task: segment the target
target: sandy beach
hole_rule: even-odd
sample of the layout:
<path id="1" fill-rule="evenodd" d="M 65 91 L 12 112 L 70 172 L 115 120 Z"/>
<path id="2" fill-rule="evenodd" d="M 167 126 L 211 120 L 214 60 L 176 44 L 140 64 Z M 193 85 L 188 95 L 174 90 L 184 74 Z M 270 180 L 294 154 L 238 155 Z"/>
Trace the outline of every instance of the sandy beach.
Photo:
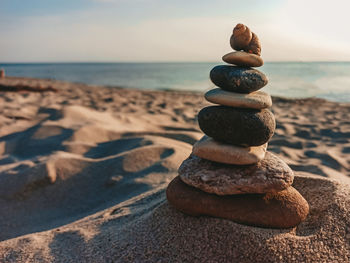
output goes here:
<path id="1" fill-rule="evenodd" d="M 241 262 L 251 262 L 250 259 L 292 262 L 292 258 L 307 261 L 309 254 L 319 263 L 331 258 L 345 263 L 350 257 L 350 187 L 350 119 L 350 104 L 333 102 L 321 99 L 290 99 L 274 97 L 272 109 L 277 121 L 277 128 L 267 149 L 277 154 L 295 171 L 296 178 L 293 186 L 299 190 L 310 204 L 310 214 L 306 221 L 296 228 L 285 230 L 274 230 L 243 226 L 227 220 L 206 217 L 194 218 L 181 214 L 168 205 L 165 196 L 165 187 L 176 176 L 179 165 L 191 152 L 193 144 L 202 137 L 196 117 L 199 110 L 209 104 L 203 97 L 203 93 L 170 91 L 147 91 L 84 85 L 58 81 L 8 77 L 0 80 L 0 262 L 203 262 L 228 261 L 232 258 L 241 258 Z M 14 86 L 32 88 L 16 91 L 10 92 Z M 240 246 L 251 250 L 237 250 Z M 227 251 L 225 255 L 219 253 Z"/>

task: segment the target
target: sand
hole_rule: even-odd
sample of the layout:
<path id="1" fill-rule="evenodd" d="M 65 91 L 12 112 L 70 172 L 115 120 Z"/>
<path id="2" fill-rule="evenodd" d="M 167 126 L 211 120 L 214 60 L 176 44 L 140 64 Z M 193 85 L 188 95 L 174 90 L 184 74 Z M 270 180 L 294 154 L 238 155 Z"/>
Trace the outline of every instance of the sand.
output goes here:
<path id="1" fill-rule="evenodd" d="M 349 188 L 350 164 L 350 105 L 315 99 L 297 100 L 274 98 L 272 110 L 276 116 L 277 128 L 268 148 L 288 163 L 296 173 L 294 186 L 303 194 L 310 204 L 311 212 L 306 221 L 296 228 L 288 230 L 271 230 L 244 226 L 225 220 L 206 217 L 195 218 L 183 215 L 170 207 L 166 202 L 164 189 L 177 172 L 180 163 L 190 154 L 193 144 L 202 137 L 195 116 L 201 108 L 210 104 L 203 99 L 203 93 L 129 90 L 118 88 L 99 87 L 48 80 L 5 77 L 0 83 L 0 262 L 204 262 L 227 261 L 250 262 L 253 258 L 257 262 L 296 262 L 307 261 L 328 262 L 332 261 L 345 262 L 350 260 L 349 252 L 350 236 L 349 220 L 350 198 Z M 1 91 L 2 85 L 10 88 L 12 84 L 27 87 L 42 87 L 45 92 L 27 92 L 31 89 L 14 92 Z"/>

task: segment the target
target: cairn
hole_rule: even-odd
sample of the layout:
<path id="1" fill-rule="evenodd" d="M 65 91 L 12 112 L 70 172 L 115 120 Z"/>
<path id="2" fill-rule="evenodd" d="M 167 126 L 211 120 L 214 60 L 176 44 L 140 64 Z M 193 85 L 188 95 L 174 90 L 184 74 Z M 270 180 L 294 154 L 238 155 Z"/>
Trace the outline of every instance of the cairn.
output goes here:
<path id="1" fill-rule="evenodd" d="M 194 216 L 205 215 L 233 220 L 238 223 L 256 226 L 274 228 L 288 228 L 296 226 L 306 218 L 309 210 L 308 203 L 298 191 L 292 187 L 294 176 L 293 172 L 289 166 L 279 158 L 267 150 L 268 143 L 274 132 L 276 125 L 274 115 L 268 108 L 272 106 L 272 101 L 270 95 L 260 90 L 268 83 L 267 77 L 261 72 L 251 67 L 262 67 L 261 45 L 258 37 L 246 26 L 242 24 L 237 24 L 230 39 L 230 45 L 236 51 L 223 55 L 223 61 L 231 65 L 220 65 L 213 68 L 210 73 L 211 80 L 218 87 L 205 93 L 205 100 L 217 105 L 203 108 L 198 115 L 199 126 L 206 135 L 193 146 L 192 154 L 182 163 L 179 169 L 179 175 L 169 185 L 167 189 L 167 199 L 172 206 L 186 214 Z"/>
<path id="2" fill-rule="evenodd" d="M 5 70 L 1 68 L 0 71 L 0 79 L 3 78 L 5 78 Z"/>

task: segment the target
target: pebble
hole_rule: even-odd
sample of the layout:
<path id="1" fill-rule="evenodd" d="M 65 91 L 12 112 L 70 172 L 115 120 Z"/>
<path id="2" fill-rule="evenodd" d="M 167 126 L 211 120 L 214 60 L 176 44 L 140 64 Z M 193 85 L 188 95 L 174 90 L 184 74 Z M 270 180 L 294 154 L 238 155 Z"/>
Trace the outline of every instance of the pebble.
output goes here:
<path id="1" fill-rule="evenodd" d="M 218 88 L 208 91 L 205 95 L 205 99 L 210 102 L 221 105 L 226 106 L 242 108 L 261 109 L 268 108 L 272 106 L 272 100 L 270 95 L 262 91 L 257 91 L 247 94 L 238 93 L 226 91 Z"/>
<path id="2" fill-rule="evenodd" d="M 192 153 L 197 156 L 204 159 L 221 163 L 241 165 L 253 164 L 258 162 L 264 158 L 267 148 L 267 144 L 255 147 L 242 147 L 231 145 L 223 144 L 214 140 L 214 139 L 207 136 L 203 136 L 202 139 L 195 143 L 193 147 Z"/>
<path id="3" fill-rule="evenodd" d="M 276 125 L 274 115 L 269 110 L 265 109 L 259 110 L 239 108 L 235 108 L 224 106 L 210 106 L 202 109 L 198 115 L 198 120 L 200 128 L 205 134 L 220 142 L 240 146 L 259 146 L 265 144 L 272 137 Z"/>
<path id="4" fill-rule="evenodd" d="M 227 195 L 249 193 L 260 193 L 277 192 L 285 189 L 292 185 L 294 177 L 294 174 L 290 167 L 281 159 L 270 152 L 266 152 L 264 159 L 257 163 L 249 165 L 236 165 L 226 164 L 210 161 L 196 156 L 192 154 L 182 163 L 178 171 L 181 178 L 185 183 L 208 193 L 213 193 L 219 195 Z"/>
<path id="5" fill-rule="evenodd" d="M 258 90 L 265 86 L 268 82 L 266 75 L 259 71 L 248 67 L 242 67 L 226 65 L 218 65 L 213 68 L 210 73 L 210 78 L 215 85 L 225 90 L 230 91 L 241 93 L 250 93 Z"/>
<path id="6" fill-rule="evenodd" d="M 263 60 L 260 56 L 242 51 L 237 51 L 235 52 L 231 52 L 223 56 L 222 59 L 225 62 L 229 64 L 246 67 L 259 67 L 263 65 L 264 64 Z"/>
<path id="7" fill-rule="evenodd" d="M 237 223 L 254 226 L 270 228 L 290 228 L 296 226 L 306 218 L 309 211 L 309 206 L 307 202 L 297 190 L 291 187 L 277 193 L 259 194 L 253 194 L 231 195 L 221 196 L 207 193 L 186 184 L 177 176 L 169 185 L 166 191 L 167 198 L 170 204 L 178 210 L 186 214 L 193 216 L 199 216 L 203 215 L 227 219 L 231 220 Z"/>

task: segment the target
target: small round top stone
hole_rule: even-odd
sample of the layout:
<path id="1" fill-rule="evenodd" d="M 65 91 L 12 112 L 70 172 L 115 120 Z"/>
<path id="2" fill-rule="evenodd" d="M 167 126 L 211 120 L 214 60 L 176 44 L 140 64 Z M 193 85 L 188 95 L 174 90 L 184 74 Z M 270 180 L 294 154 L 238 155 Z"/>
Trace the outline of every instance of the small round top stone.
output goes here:
<path id="1" fill-rule="evenodd" d="M 243 50 L 249 53 L 251 53 L 255 54 L 259 56 L 261 55 L 261 46 L 260 41 L 256 34 L 252 32 L 251 31 L 248 27 L 240 23 L 235 26 L 235 27 L 231 36 L 230 40 L 230 44 L 233 49 L 238 51 Z"/>

